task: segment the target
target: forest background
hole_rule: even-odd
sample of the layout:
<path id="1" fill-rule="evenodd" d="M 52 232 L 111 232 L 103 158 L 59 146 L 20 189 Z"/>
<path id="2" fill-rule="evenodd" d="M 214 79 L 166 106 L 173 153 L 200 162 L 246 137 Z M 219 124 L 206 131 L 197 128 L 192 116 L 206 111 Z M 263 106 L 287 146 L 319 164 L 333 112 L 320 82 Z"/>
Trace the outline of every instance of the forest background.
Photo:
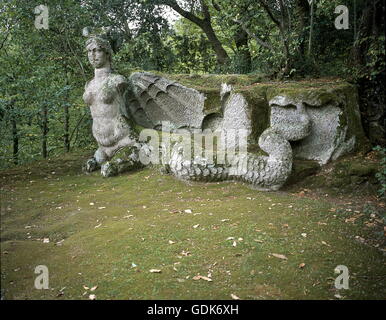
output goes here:
<path id="1" fill-rule="evenodd" d="M 109 35 L 114 52 L 113 65 L 118 72 L 127 75 L 136 70 L 158 71 L 165 73 L 212 74 L 254 74 L 259 81 L 291 81 L 320 78 L 340 78 L 357 85 L 364 129 L 373 146 L 381 150 L 385 147 L 385 1 L 381 0 L 215 0 L 81 0 L 56 0 L 42 1 L 1 0 L 0 9 L 0 169 L 67 152 L 71 150 L 93 148 L 95 143 L 91 133 L 91 116 L 82 99 L 85 82 L 93 78 L 93 71 L 87 60 L 82 32 L 84 27 L 110 27 Z M 48 7 L 48 29 L 35 27 L 35 8 L 42 4 Z M 334 12 L 339 5 L 348 7 L 348 29 L 337 29 L 334 22 L 343 12 Z"/>

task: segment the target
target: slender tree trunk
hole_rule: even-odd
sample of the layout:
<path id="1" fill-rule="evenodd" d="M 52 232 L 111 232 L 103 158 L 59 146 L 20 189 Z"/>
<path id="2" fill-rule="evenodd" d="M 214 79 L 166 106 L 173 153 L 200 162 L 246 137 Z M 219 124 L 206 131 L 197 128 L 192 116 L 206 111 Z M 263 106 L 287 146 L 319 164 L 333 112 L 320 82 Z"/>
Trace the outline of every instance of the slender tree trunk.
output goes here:
<path id="1" fill-rule="evenodd" d="M 311 11 L 310 16 L 311 14 L 310 27 L 309 39 L 308 48 L 308 56 L 312 55 L 311 54 L 312 46 L 313 26 L 314 12 L 314 1 L 316 0 L 312 0 L 311 5 Z"/>
<path id="2" fill-rule="evenodd" d="M 65 130 L 64 137 L 64 144 L 65 152 L 69 152 L 70 151 L 70 147 L 69 130 L 70 121 L 69 110 L 69 106 L 67 102 L 64 107 L 65 118 L 64 125 L 64 132 Z"/>
<path id="3" fill-rule="evenodd" d="M 42 150 L 42 154 L 43 158 L 47 158 L 48 154 L 47 149 L 47 144 L 48 126 L 48 108 L 46 104 L 44 104 L 42 110 L 42 126 L 41 124 L 42 132 L 42 142 L 41 140 L 42 146 L 41 144 Z"/>
<path id="4" fill-rule="evenodd" d="M 203 21 L 200 26 L 206 35 L 214 51 L 215 51 L 218 64 L 223 65 L 229 60 L 229 57 L 215 33 L 210 22 L 206 20 Z"/>
<path id="5" fill-rule="evenodd" d="M 240 64 L 240 73 L 247 73 L 251 71 L 251 56 L 248 44 L 248 35 L 246 31 L 242 29 L 243 28 L 239 25 L 237 32 L 236 30 L 235 39 L 235 43 L 241 59 L 242 60 Z"/>
<path id="6" fill-rule="evenodd" d="M 69 133 L 70 126 L 69 101 L 69 92 L 68 89 L 65 95 L 64 114 L 64 146 L 65 152 L 69 152 L 70 150 L 70 131 Z M 66 72 L 66 86 L 70 85 L 69 84 L 69 81 L 67 71 Z"/>
<path id="7" fill-rule="evenodd" d="M 300 41 L 299 42 L 298 51 L 302 58 L 305 56 L 306 52 L 306 35 L 305 28 L 306 30 L 306 25 L 308 25 L 310 17 L 310 7 L 308 1 L 309 0 L 297 0 L 295 10 L 296 10 L 295 15 L 297 18 L 295 24 L 295 29 Z"/>
<path id="8" fill-rule="evenodd" d="M 19 143 L 18 131 L 16 117 L 13 113 L 11 120 L 12 128 L 13 150 L 13 162 L 16 166 L 17 165 L 19 161 L 18 162 Z M 14 107 L 10 108 L 13 109 L 13 108 Z"/>
<path id="9" fill-rule="evenodd" d="M 288 26 L 285 20 L 284 8 L 284 4 L 282 0 L 279 0 L 279 4 L 281 9 L 281 18 L 280 20 L 275 17 L 270 8 L 268 4 L 265 0 L 259 0 L 259 2 L 266 12 L 272 21 L 275 23 L 279 30 L 284 51 L 285 59 L 284 63 L 284 67 L 281 73 L 282 75 L 286 75 L 289 73 L 292 62 L 292 58 L 290 52 L 288 40 Z"/>
<path id="10" fill-rule="evenodd" d="M 384 54 L 384 42 L 382 45 L 380 37 L 384 35 L 386 6 L 384 0 L 365 0 L 357 30 L 357 34 L 353 49 L 353 56 L 352 63 L 356 68 L 358 72 L 359 96 L 359 104 L 362 115 L 362 121 L 366 134 L 373 145 L 377 145 L 386 146 L 386 131 L 385 127 L 386 107 L 386 97 L 384 89 L 386 85 L 386 74 L 382 63 L 385 59 Z M 374 58 L 373 45 L 379 46 L 377 57 Z M 375 64 L 367 64 L 374 59 Z M 383 50 L 379 50 L 383 47 Z"/>

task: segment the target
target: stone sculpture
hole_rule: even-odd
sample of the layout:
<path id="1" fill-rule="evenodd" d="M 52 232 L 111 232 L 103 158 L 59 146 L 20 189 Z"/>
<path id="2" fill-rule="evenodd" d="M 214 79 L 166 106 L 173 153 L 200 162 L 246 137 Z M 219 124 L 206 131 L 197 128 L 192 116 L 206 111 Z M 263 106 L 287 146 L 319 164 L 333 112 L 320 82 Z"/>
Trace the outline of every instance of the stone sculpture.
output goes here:
<path id="1" fill-rule="evenodd" d="M 84 101 L 90 106 L 91 114 L 93 119 L 92 132 L 98 144 L 98 148 L 93 157 L 86 162 L 85 171 L 89 172 L 95 170 L 113 157 L 116 153 L 124 147 L 138 147 L 136 133 L 132 128 L 129 118 L 125 117 L 124 113 L 126 100 L 125 95 L 128 86 L 128 82 L 123 76 L 113 73 L 111 66 L 111 61 L 112 51 L 108 41 L 99 37 L 91 37 L 86 43 L 86 47 L 89 61 L 95 69 L 95 74 L 93 79 L 85 85 L 85 91 L 83 97 Z"/>
<path id="2" fill-rule="evenodd" d="M 241 93 L 234 92 L 233 88 L 225 83 L 220 88 L 218 102 L 221 106 L 217 112 L 207 115 L 205 109 L 208 97 L 198 90 L 186 87 L 174 81 L 146 72 L 132 74 L 127 81 L 124 77 L 113 72 L 111 66 L 111 58 L 112 52 L 108 41 L 98 37 L 91 37 L 86 44 L 89 59 L 95 70 L 95 77 L 85 86 L 84 100 L 90 107 L 93 120 L 93 134 L 99 146 L 93 157 L 86 162 L 83 170 L 90 172 L 100 168 L 103 176 L 110 176 L 145 165 L 140 156 L 159 153 L 164 170 L 183 180 L 204 181 L 241 180 L 260 190 L 277 190 L 283 185 L 291 173 L 294 152 L 307 158 L 316 160 L 322 164 L 352 149 L 355 143 L 355 136 L 348 140 L 346 138 L 347 127 L 339 126 L 339 120 L 342 113 L 338 106 L 329 102 L 328 109 L 321 112 L 320 104 L 315 100 L 278 93 L 266 102 L 269 116 L 269 125 L 261 131 L 258 138 L 254 136 L 255 132 L 250 104 Z M 201 154 L 187 155 L 184 143 L 177 139 L 169 145 L 162 144 L 158 150 L 146 141 L 140 141 L 139 133 L 133 129 L 137 126 L 175 133 L 182 131 L 193 133 L 205 133 L 205 129 L 211 129 L 225 142 L 215 151 L 214 158 L 224 155 L 224 162 L 211 162 Z M 228 153 L 228 150 L 237 146 L 238 137 L 230 133 L 231 129 L 243 130 L 246 134 L 248 142 L 255 140 L 263 153 L 250 152 Z M 170 154 L 166 152 L 170 147 Z"/>

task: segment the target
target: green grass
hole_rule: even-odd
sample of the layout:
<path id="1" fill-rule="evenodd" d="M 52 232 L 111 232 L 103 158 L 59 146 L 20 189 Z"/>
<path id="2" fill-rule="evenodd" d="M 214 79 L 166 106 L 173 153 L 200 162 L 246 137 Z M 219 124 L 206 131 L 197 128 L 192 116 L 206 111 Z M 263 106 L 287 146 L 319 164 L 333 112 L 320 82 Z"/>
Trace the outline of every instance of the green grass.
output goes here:
<path id="1" fill-rule="evenodd" d="M 336 205 L 327 197 L 317 199 L 288 192 L 261 192 L 252 190 L 242 183 L 201 183 L 187 184 L 167 175 L 161 175 L 156 168 L 150 168 L 107 179 L 101 177 L 98 172 L 85 176 L 79 171 L 86 155 L 70 154 L 59 158 L 43 161 L 1 172 L 1 290 L 5 299 L 87 299 L 92 292 L 100 299 L 229 299 L 232 293 L 243 299 L 334 299 L 337 292 L 345 299 L 381 299 L 386 297 L 385 284 L 385 258 L 379 248 L 359 242 L 354 237 L 359 236 L 368 239 L 375 233 L 358 221 L 354 223 L 345 223 L 345 219 L 357 214 L 347 210 L 348 206 Z M 345 264 L 350 270 L 350 289 L 337 291 L 334 287 L 334 267 Z M 50 290 L 38 290 L 34 288 L 34 267 L 45 264 L 49 270 Z M 193 280 L 193 276 L 209 274 L 213 281 Z M 289 260 L 277 259 L 272 253 L 285 255 Z M 82 287 L 99 286 L 95 291 L 86 290 Z M 150 273 L 149 269 L 161 269 L 162 273 Z M 50 243 L 43 243 L 43 238 L 50 238 Z M 300 263 L 305 263 L 305 268 L 299 268 Z"/>

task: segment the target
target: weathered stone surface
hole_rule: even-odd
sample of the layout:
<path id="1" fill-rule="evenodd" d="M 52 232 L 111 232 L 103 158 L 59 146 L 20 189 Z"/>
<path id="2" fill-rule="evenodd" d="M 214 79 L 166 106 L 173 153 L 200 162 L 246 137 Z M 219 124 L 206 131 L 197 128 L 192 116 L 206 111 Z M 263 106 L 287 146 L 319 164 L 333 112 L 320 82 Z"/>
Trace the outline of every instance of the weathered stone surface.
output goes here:
<path id="1" fill-rule="evenodd" d="M 93 119 L 92 132 L 98 144 L 98 148 L 95 153 L 93 158 L 89 159 L 83 169 L 88 172 L 95 170 L 102 165 L 102 174 L 106 176 L 110 176 L 118 173 L 118 169 L 106 162 L 112 158 L 116 152 L 125 147 L 132 146 L 137 142 L 137 136 L 129 121 L 122 112 L 125 108 L 126 101 L 125 94 L 128 84 L 126 80 L 123 76 L 113 73 L 111 67 L 111 49 L 108 41 L 98 37 L 91 37 L 86 43 L 89 61 L 95 69 L 95 76 L 90 82 L 86 83 L 83 99 L 90 106 L 91 114 Z"/>
<path id="2" fill-rule="evenodd" d="M 84 170 L 89 173 L 99 167 L 103 176 L 108 177 L 146 165 L 142 159 L 152 159 L 160 153 L 164 170 L 183 180 L 204 181 L 241 180 L 260 190 L 277 190 L 283 185 L 291 174 L 293 157 L 317 161 L 322 165 L 361 145 L 364 141 L 357 101 L 352 95 L 355 89 L 344 83 L 330 87 L 324 84 L 317 87 L 298 87 L 292 84 L 284 85 L 276 83 L 248 83 L 248 77 L 244 77 L 242 82 L 234 81 L 237 77 L 230 78 L 234 83 L 217 82 L 217 87 L 191 88 L 161 76 L 145 72 L 131 74 L 128 82 L 123 76 L 111 72 L 111 50 L 105 40 L 95 37 L 88 40 L 87 47 L 90 62 L 95 68 L 95 78 L 85 87 L 84 100 L 90 107 L 93 120 L 93 133 L 99 147 L 92 158 L 85 163 Z M 169 143 L 158 146 L 140 138 L 134 129 L 135 124 L 173 134 L 185 133 Z M 194 153 L 196 146 L 189 143 L 210 137 L 211 129 L 219 138 L 213 155 L 214 161 L 207 157 L 206 149 Z M 198 138 L 190 134 L 194 133 L 202 133 Z M 244 136 L 245 150 L 240 142 Z M 201 77 L 194 77 L 198 82 Z M 209 77 L 202 77 L 207 82 Z"/>
<path id="3" fill-rule="evenodd" d="M 145 72 L 140 73 L 133 73 L 129 79 L 131 81 L 133 94 L 131 95 L 127 105 L 132 115 L 137 123 L 145 127 L 150 127 L 156 129 L 161 129 L 161 125 L 167 123 L 171 129 L 188 128 L 201 128 L 202 122 L 205 115 L 203 112 L 205 95 L 194 89 L 185 87 L 175 82 L 159 76 Z"/>
<path id="4" fill-rule="evenodd" d="M 272 124 L 272 115 L 280 115 L 275 118 L 285 121 L 285 116 L 277 112 L 277 109 L 296 106 L 297 111 L 302 114 L 298 121 L 310 121 L 309 134 L 304 135 L 296 129 L 296 122 L 288 126 L 286 130 L 291 132 L 296 136 L 292 137 L 286 136 L 292 141 L 298 141 L 292 144 L 295 158 L 310 160 L 316 160 L 321 164 L 325 164 L 331 160 L 335 160 L 342 155 L 361 147 L 365 142 L 363 130 L 360 121 L 360 116 L 357 102 L 347 95 L 355 95 L 355 89 L 348 84 L 341 83 L 334 86 L 325 86 L 314 88 L 270 88 L 268 92 L 271 108 L 271 126 Z"/>
<path id="5" fill-rule="evenodd" d="M 249 131 L 248 140 L 250 150 L 256 149 L 258 139 L 262 132 L 270 126 L 275 126 L 280 123 L 284 129 L 282 133 L 291 141 L 295 158 L 318 161 L 322 165 L 349 152 L 367 147 L 368 143 L 363 130 L 359 111 L 357 90 L 355 86 L 342 81 L 319 81 L 278 83 L 274 82 L 258 83 L 255 76 L 235 75 L 165 75 L 171 78 L 196 89 L 206 96 L 204 111 L 207 115 L 204 119 L 202 129 L 221 130 L 236 127 L 240 129 L 245 128 Z M 235 101 L 236 96 L 240 101 L 235 108 L 236 112 L 229 112 L 228 114 L 240 112 L 240 117 L 225 117 L 226 110 L 225 105 L 227 101 Z M 303 128 L 303 132 L 299 132 L 299 128 Z M 235 122 L 239 122 L 236 126 Z"/>

